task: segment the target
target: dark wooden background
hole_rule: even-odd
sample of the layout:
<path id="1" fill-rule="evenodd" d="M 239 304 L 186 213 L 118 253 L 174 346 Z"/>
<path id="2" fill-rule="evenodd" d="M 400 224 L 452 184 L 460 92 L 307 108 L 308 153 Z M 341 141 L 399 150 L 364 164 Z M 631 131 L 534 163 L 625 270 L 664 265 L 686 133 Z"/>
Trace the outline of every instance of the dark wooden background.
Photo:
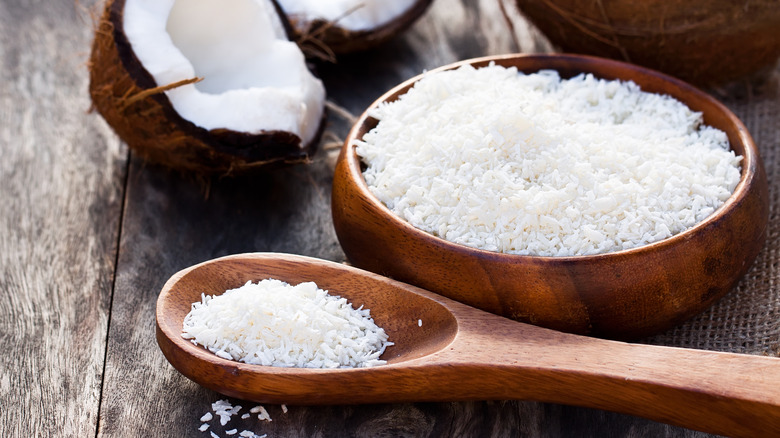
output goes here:
<path id="1" fill-rule="evenodd" d="M 337 64 L 319 66 L 333 108 L 320 152 L 311 164 L 240 178 L 199 181 L 139 162 L 97 114 L 89 112 L 87 62 L 97 1 L 63 0 L 0 0 L 0 341 L 5 351 L 0 357 L 0 436 L 199 437 L 209 435 L 197 430 L 211 403 L 224 397 L 188 381 L 168 364 L 154 342 L 154 306 L 163 282 L 180 269 L 221 255 L 257 251 L 289 252 L 338 261 L 345 260 L 332 228 L 330 213 L 330 183 L 337 147 L 349 128 L 351 120 L 384 91 L 421 71 L 465 58 L 511 52 L 544 52 L 552 48 L 518 17 L 510 0 L 437 0 L 425 16 L 405 35 L 374 51 L 340 59 Z M 216 433 L 234 427 L 274 437 L 448 437 L 517 436 L 540 437 L 702 437 L 710 435 L 610 412 L 524 401 L 488 401 L 463 403 L 378 404 L 365 406 L 293 407 L 284 415 L 279 406 L 267 406 L 273 422 L 233 419 L 227 428 L 211 426 Z M 229 400 L 248 409 L 253 403 Z M 501 8 L 514 18 L 510 27 Z"/>

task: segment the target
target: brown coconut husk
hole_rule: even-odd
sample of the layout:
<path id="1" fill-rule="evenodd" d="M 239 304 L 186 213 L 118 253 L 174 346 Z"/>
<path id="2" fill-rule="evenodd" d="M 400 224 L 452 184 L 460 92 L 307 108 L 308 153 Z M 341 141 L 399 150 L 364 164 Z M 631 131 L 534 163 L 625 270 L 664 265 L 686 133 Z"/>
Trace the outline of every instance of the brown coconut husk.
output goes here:
<path id="1" fill-rule="evenodd" d="M 324 126 L 325 115 L 320 122 L 319 134 L 309 145 L 301 145 L 301 138 L 292 133 L 281 131 L 269 131 L 253 134 L 223 129 L 206 130 L 182 118 L 173 108 L 163 91 L 200 80 L 194 78 L 177 83 L 158 86 L 134 54 L 122 28 L 125 0 L 108 0 L 96 29 L 89 63 L 90 81 L 89 89 L 94 107 L 128 146 L 144 160 L 180 170 L 202 174 L 216 174 L 223 175 L 240 173 L 259 168 L 305 162 L 314 154 Z"/>
<path id="2" fill-rule="evenodd" d="M 293 37 L 309 57 L 335 61 L 336 56 L 366 50 L 382 44 L 398 35 L 407 29 L 426 12 L 433 0 L 417 0 L 414 5 L 397 18 L 377 28 L 363 31 L 350 31 L 339 26 L 339 19 L 331 21 L 321 20 L 307 21 L 292 13 L 287 17 L 294 32 Z M 345 12 L 344 17 L 353 12 L 360 6 Z"/>
<path id="3" fill-rule="evenodd" d="M 774 66 L 780 56 L 780 8 L 774 0 L 746 0 L 742 1 L 716 0 L 517 0 L 517 4 L 522 13 L 544 33 L 552 43 L 565 52 L 588 54 L 627 61 L 662 71 L 701 86 L 712 86 L 735 80 Z"/>

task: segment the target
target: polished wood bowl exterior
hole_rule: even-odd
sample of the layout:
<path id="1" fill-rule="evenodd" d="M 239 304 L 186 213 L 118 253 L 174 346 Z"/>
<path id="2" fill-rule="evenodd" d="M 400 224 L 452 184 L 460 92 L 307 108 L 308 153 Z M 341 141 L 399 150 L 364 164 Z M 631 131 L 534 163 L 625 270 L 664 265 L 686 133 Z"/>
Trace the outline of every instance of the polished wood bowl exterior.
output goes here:
<path id="1" fill-rule="evenodd" d="M 362 176 L 360 160 L 352 144 L 378 123 L 364 112 L 347 138 L 338 158 L 333 179 L 332 208 L 335 231 L 347 257 L 356 266 L 418 286 L 481 309 L 516 320 L 568 332 L 618 339 L 635 339 L 667 329 L 703 311 L 734 287 L 756 258 L 765 241 L 768 217 L 768 199 L 766 175 L 757 148 L 742 122 L 717 100 L 688 84 L 660 73 L 627 63 L 586 56 L 560 55 L 507 55 L 465 61 L 440 68 L 449 69 L 468 63 L 482 67 L 491 62 L 529 73 L 543 69 L 556 69 L 565 78 L 587 71 L 603 79 L 632 79 L 645 91 L 671 95 L 703 115 L 705 123 L 725 131 L 735 152 L 743 156 L 741 180 L 730 199 L 707 219 L 688 230 L 670 238 L 638 248 L 593 256 L 547 257 L 512 255 L 476 249 L 449 242 L 415 228 L 391 212 L 371 194 Z M 389 91 L 372 105 L 393 100 L 410 88 L 419 76 Z"/>

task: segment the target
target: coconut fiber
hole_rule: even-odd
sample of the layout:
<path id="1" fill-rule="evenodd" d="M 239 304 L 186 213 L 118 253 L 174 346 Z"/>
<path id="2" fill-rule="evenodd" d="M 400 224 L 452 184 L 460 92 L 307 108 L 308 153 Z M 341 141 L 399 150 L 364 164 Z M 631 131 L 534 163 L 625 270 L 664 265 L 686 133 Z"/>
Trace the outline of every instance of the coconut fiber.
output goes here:
<path id="1" fill-rule="evenodd" d="M 773 356 L 780 357 L 780 67 L 776 67 L 767 77 L 747 79 L 721 89 L 707 90 L 729 107 L 744 123 L 753 137 L 763 159 L 769 183 L 770 210 L 766 242 L 756 261 L 737 287 L 704 313 L 666 332 L 646 340 L 648 343 L 681 347 Z"/>

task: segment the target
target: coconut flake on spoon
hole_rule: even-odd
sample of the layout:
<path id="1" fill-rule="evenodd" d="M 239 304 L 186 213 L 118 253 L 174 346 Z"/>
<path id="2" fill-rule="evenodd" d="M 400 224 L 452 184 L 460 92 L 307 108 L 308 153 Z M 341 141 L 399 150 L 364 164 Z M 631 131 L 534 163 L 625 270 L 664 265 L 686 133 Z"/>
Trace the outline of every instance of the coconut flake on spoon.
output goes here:
<path id="1" fill-rule="evenodd" d="M 109 0 L 93 46 L 90 89 L 95 106 L 122 138 L 144 158 L 174 167 L 210 173 L 228 173 L 271 163 L 304 161 L 313 153 L 323 120 L 325 92 L 323 85 L 308 69 L 303 54 L 295 42 L 289 40 L 275 5 L 267 0 Z"/>

